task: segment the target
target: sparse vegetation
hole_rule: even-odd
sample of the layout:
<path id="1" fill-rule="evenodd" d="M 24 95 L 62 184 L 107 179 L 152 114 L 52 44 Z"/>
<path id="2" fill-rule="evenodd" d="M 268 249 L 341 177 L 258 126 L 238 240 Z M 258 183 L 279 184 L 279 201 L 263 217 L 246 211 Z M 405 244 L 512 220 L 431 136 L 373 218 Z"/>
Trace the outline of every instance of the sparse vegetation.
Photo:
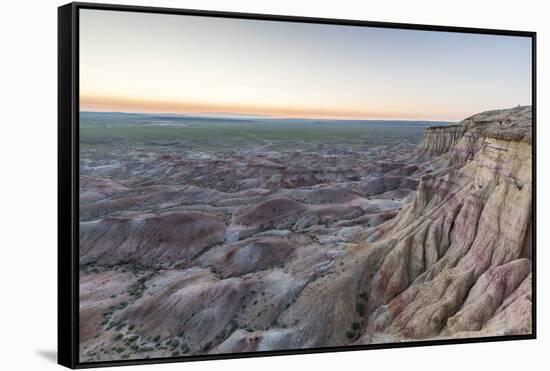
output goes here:
<path id="1" fill-rule="evenodd" d="M 191 350 L 190 349 L 187 343 L 182 343 L 180 348 L 182 353 L 187 353 Z"/>
<path id="2" fill-rule="evenodd" d="M 235 331 L 238 327 L 238 322 L 235 320 L 231 320 L 229 323 L 229 333 L 231 333 Z"/>
<path id="3" fill-rule="evenodd" d="M 125 323 L 119 323 L 115 328 L 115 330 L 119 331 L 120 330 L 125 326 Z"/>
<path id="4" fill-rule="evenodd" d="M 118 333 L 113 336 L 113 340 L 117 341 L 123 338 L 123 334 L 119 333 Z"/>
<path id="5" fill-rule="evenodd" d="M 365 314 L 365 305 L 362 303 L 358 302 L 357 304 L 356 302 L 356 311 L 359 316 L 364 316 Z"/>
<path id="6" fill-rule="evenodd" d="M 204 354 L 204 352 L 208 352 L 210 350 L 211 346 L 211 342 L 207 342 L 202 348 L 201 350 Z"/>

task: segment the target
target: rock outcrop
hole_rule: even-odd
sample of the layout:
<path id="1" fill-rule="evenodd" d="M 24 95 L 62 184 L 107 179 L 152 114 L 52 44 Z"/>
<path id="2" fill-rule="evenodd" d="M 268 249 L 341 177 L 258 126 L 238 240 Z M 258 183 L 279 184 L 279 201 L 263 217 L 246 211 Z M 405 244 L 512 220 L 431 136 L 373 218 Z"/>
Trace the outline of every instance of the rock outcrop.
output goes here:
<path id="1" fill-rule="evenodd" d="M 420 149 L 425 151 L 431 155 L 438 155 L 447 152 L 460 140 L 466 129 L 465 125 L 457 124 L 458 125 L 438 126 L 432 127 L 427 129 L 425 137 L 420 146 Z"/>
<path id="2" fill-rule="evenodd" d="M 86 264 L 91 262 L 109 265 L 132 263 L 144 266 L 153 266 L 164 263 L 170 265 L 190 259 L 200 253 L 207 248 L 218 244 L 224 240 L 226 227 L 222 218 L 200 213 L 188 213 L 175 212 L 158 215 L 152 214 L 140 215 L 136 217 L 111 217 L 96 221 L 84 222 L 80 224 L 80 264 Z"/>
<path id="3" fill-rule="evenodd" d="M 446 153 L 431 162 L 441 170 L 422 177 L 415 200 L 394 219 L 383 226 L 371 242 L 378 241 L 388 252 L 375 275 L 368 285 L 376 304 L 369 318 L 367 330 L 360 341 L 374 342 L 381 333 L 385 338 L 390 334 L 397 339 L 418 339 L 459 336 L 466 331 L 480 331 L 480 336 L 486 335 L 489 324 L 499 322 L 501 326 L 496 334 L 530 333 L 531 302 L 529 285 L 531 281 L 532 176 L 531 113 L 530 106 L 515 109 L 486 112 L 472 117 L 459 124 L 465 127 L 463 135 Z M 514 318 L 503 314 L 507 308 L 521 314 Z M 497 316 L 508 320 L 490 321 Z"/>

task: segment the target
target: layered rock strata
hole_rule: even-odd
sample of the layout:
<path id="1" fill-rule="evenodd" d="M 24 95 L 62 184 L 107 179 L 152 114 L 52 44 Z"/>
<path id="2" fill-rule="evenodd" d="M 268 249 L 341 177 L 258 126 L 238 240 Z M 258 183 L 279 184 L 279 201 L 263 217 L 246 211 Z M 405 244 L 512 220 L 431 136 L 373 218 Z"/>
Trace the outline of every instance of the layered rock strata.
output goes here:
<path id="1" fill-rule="evenodd" d="M 450 126 L 429 129 L 418 149 L 363 164 L 355 158 L 343 173 L 335 167 L 315 170 L 302 177 L 297 169 L 309 160 L 322 165 L 323 159 L 312 155 L 287 154 L 285 158 L 298 167 L 277 179 L 255 165 L 246 169 L 246 174 L 260 174 L 261 186 L 246 185 L 241 178 L 234 189 L 227 178 L 217 179 L 213 187 L 201 192 L 194 186 L 178 184 L 184 173 L 204 171 L 204 167 L 182 165 L 182 173 L 176 173 L 170 159 L 164 159 L 165 171 L 159 174 L 175 184 L 130 188 L 115 181 L 85 178 L 82 205 L 88 210 L 81 224 L 81 353 L 84 360 L 134 358 L 321 347 L 452 338 L 529 334 L 532 330 L 532 127 L 531 106 L 484 112 Z M 148 210 L 150 199 L 163 210 Z M 131 174 L 140 174 L 143 165 L 135 165 Z"/>

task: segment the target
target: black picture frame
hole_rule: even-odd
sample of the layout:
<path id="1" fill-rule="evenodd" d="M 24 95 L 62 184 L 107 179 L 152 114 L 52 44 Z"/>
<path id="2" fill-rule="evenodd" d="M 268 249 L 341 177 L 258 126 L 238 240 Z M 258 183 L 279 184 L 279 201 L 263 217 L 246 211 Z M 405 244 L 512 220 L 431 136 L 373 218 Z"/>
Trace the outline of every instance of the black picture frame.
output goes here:
<path id="1" fill-rule="evenodd" d="M 536 339 L 537 320 L 536 313 L 536 152 L 537 104 L 536 91 L 536 32 L 478 28 L 454 27 L 417 24 L 395 23 L 308 17 L 195 10 L 76 2 L 58 7 L 58 363 L 69 368 L 82 368 L 194 361 L 332 352 L 425 346 Z M 532 333 L 524 335 L 498 336 L 471 338 L 348 346 L 225 354 L 174 357 L 82 363 L 79 360 L 79 288 L 78 281 L 79 259 L 78 255 L 79 233 L 79 36 L 79 13 L 80 9 L 88 9 L 184 15 L 323 24 L 362 26 L 411 30 L 419 30 L 529 37 L 532 42 L 532 99 L 533 129 L 532 155 L 533 193 L 532 222 L 533 232 L 532 271 L 533 275 L 532 288 Z"/>

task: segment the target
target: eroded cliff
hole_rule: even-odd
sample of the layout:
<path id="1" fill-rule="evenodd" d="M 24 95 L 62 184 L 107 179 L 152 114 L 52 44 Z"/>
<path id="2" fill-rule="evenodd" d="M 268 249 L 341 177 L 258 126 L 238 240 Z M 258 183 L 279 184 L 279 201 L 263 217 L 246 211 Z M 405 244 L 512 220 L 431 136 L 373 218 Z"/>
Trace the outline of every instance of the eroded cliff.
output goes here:
<path id="1" fill-rule="evenodd" d="M 480 336 L 529 333 L 531 329 L 531 285 L 532 173 L 531 117 L 530 106 L 510 110 L 492 111 L 473 116 L 460 124 L 465 127 L 464 135 L 443 155 L 432 160 L 430 166 L 438 171 L 423 176 L 414 201 L 393 220 L 384 225 L 372 240 L 388 251 L 376 275 L 368 284 L 376 303 L 361 341 L 372 342 L 381 334 L 385 339 L 390 335 L 399 339 L 464 336 Z"/>

